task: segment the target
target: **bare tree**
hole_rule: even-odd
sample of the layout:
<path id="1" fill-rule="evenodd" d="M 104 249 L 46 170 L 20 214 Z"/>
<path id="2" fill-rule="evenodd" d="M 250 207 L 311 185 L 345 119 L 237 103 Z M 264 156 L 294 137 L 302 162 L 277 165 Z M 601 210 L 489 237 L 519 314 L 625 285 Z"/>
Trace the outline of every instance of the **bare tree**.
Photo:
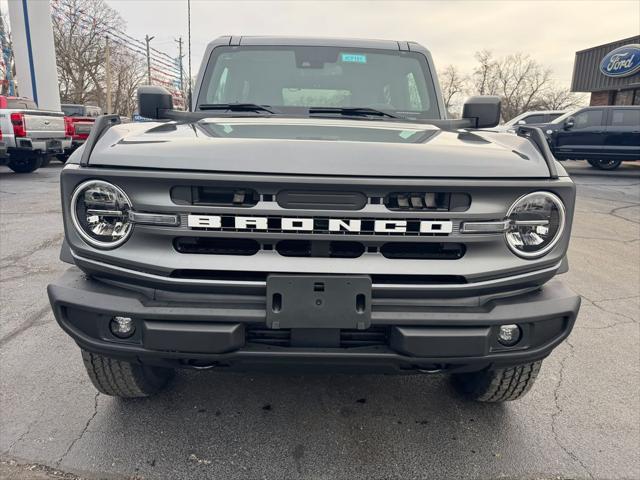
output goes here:
<path id="1" fill-rule="evenodd" d="M 544 97 L 552 86 L 551 70 L 545 67 L 528 55 L 517 53 L 500 58 L 494 58 L 491 52 L 486 50 L 475 53 L 478 64 L 473 73 L 473 85 L 476 92 L 482 95 L 497 95 L 501 97 L 502 105 L 502 117 L 505 121 L 529 110 L 542 108 Z"/>
<path id="2" fill-rule="evenodd" d="M 584 95 L 572 92 L 568 89 L 564 89 L 553 86 L 545 91 L 540 100 L 540 108 L 544 110 L 567 110 L 581 106 L 586 103 L 586 99 Z"/>
<path id="3" fill-rule="evenodd" d="M 461 74 L 456 66 L 452 65 L 448 65 L 444 70 L 439 73 L 439 77 L 445 108 L 450 115 L 455 116 L 458 110 L 460 97 L 464 94 L 467 89 L 467 78 Z"/>
<path id="4" fill-rule="evenodd" d="M 124 24 L 122 17 L 103 0 L 53 0 L 53 29 L 59 80 L 60 97 L 63 103 L 94 104 L 106 109 L 106 37 L 116 29 L 122 29 Z M 142 79 L 141 71 L 144 67 L 144 62 L 141 56 L 132 52 L 119 42 L 111 41 L 110 46 L 112 108 L 114 112 L 130 116 L 135 109 L 134 99 L 136 90 Z"/>

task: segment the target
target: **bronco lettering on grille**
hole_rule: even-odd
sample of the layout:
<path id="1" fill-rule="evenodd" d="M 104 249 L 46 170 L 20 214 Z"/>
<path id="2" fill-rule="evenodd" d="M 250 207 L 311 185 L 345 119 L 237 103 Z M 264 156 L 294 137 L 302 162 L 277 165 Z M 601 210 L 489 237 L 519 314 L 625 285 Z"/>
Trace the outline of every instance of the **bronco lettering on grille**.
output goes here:
<path id="1" fill-rule="evenodd" d="M 217 215 L 188 215 L 187 224 L 189 228 L 196 229 L 228 230 L 252 230 L 272 232 L 298 232 L 360 234 L 391 234 L 395 233 L 424 234 L 450 234 L 453 229 L 453 223 L 447 220 L 443 221 L 422 220 L 358 219 L 330 218 L 305 218 Z"/>

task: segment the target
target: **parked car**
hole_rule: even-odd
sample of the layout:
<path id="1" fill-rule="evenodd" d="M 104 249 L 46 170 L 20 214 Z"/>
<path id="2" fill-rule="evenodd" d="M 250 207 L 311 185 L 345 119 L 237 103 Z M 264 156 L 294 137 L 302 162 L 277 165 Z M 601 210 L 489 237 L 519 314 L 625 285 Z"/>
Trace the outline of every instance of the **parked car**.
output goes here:
<path id="1" fill-rule="evenodd" d="M 532 387 L 544 358 L 571 333 L 581 300 L 554 275 L 567 271 L 567 253 L 575 200 L 575 185 L 550 152 L 540 129 L 530 128 L 528 137 L 477 130 L 497 125 L 500 115 L 499 97 L 471 97 L 464 106 L 462 120 L 447 120 L 430 52 L 414 42 L 233 36 L 209 43 L 196 83 L 194 112 L 174 111 L 170 92 L 159 86 L 142 86 L 138 93 L 139 114 L 153 121 L 121 125 L 118 115 L 100 116 L 86 145 L 71 156 L 60 177 L 65 239 L 60 258 L 74 265 L 47 289 L 57 322 L 79 345 L 90 380 L 102 394 L 124 397 L 150 396 L 164 387 L 175 368 L 236 370 L 272 368 L 427 374 L 447 373 L 462 394 L 479 401 L 498 402 L 520 398 Z"/>
<path id="2" fill-rule="evenodd" d="M 559 160 L 587 160 L 590 165 L 596 168 L 606 170 L 613 170 L 619 167 L 623 161 L 629 161 L 640 160 L 640 106 L 595 106 L 580 109 L 566 114 L 547 124 L 537 125 L 545 131 L 550 147 L 555 157 Z"/>
<path id="3" fill-rule="evenodd" d="M 62 104 L 61 107 L 65 115 L 65 120 L 66 134 L 72 138 L 71 146 L 65 150 L 63 154 L 58 155 L 58 159 L 65 162 L 72 153 L 86 141 L 96 118 L 102 114 L 101 108 L 96 106 L 81 105 L 75 104 Z"/>
<path id="4" fill-rule="evenodd" d="M 545 111 L 531 111 L 523 113 L 502 124 L 495 127 L 489 130 L 501 132 L 515 133 L 518 126 L 524 125 L 549 123 L 559 117 L 566 113 L 566 111 L 549 110 Z"/>
<path id="5" fill-rule="evenodd" d="M 3 134 L 3 140 L 6 144 L 9 156 L 8 163 L 9 168 L 18 173 L 26 173 L 34 171 L 48 161 L 51 156 L 63 153 L 71 144 L 71 138 L 66 136 L 64 117 L 62 112 L 39 110 L 36 104 L 30 98 L 20 97 L 0 96 L 0 129 Z"/>

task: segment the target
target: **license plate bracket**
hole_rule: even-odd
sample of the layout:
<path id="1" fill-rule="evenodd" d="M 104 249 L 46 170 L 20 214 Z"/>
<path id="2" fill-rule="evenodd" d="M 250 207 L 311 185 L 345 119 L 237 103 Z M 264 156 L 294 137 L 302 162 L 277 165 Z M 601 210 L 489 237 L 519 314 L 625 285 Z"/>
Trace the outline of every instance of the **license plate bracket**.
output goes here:
<path id="1" fill-rule="evenodd" d="M 351 329 L 368 329 L 371 323 L 371 280 L 369 276 L 271 275 L 267 278 L 267 308 L 266 321 L 268 328 L 328 328 Z"/>
<path id="2" fill-rule="evenodd" d="M 60 140 L 48 140 L 46 143 L 46 148 L 48 152 L 61 153 L 62 151 L 62 144 Z"/>

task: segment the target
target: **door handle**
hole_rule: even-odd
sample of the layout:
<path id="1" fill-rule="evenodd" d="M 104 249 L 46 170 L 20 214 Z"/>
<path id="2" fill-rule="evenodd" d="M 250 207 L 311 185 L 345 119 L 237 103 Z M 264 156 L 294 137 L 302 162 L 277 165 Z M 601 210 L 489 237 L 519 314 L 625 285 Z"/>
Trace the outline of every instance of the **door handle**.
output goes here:
<path id="1" fill-rule="evenodd" d="M 592 132 L 598 134 L 604 133 L 604 130 L 597 130 L 595 131 Z"/>

